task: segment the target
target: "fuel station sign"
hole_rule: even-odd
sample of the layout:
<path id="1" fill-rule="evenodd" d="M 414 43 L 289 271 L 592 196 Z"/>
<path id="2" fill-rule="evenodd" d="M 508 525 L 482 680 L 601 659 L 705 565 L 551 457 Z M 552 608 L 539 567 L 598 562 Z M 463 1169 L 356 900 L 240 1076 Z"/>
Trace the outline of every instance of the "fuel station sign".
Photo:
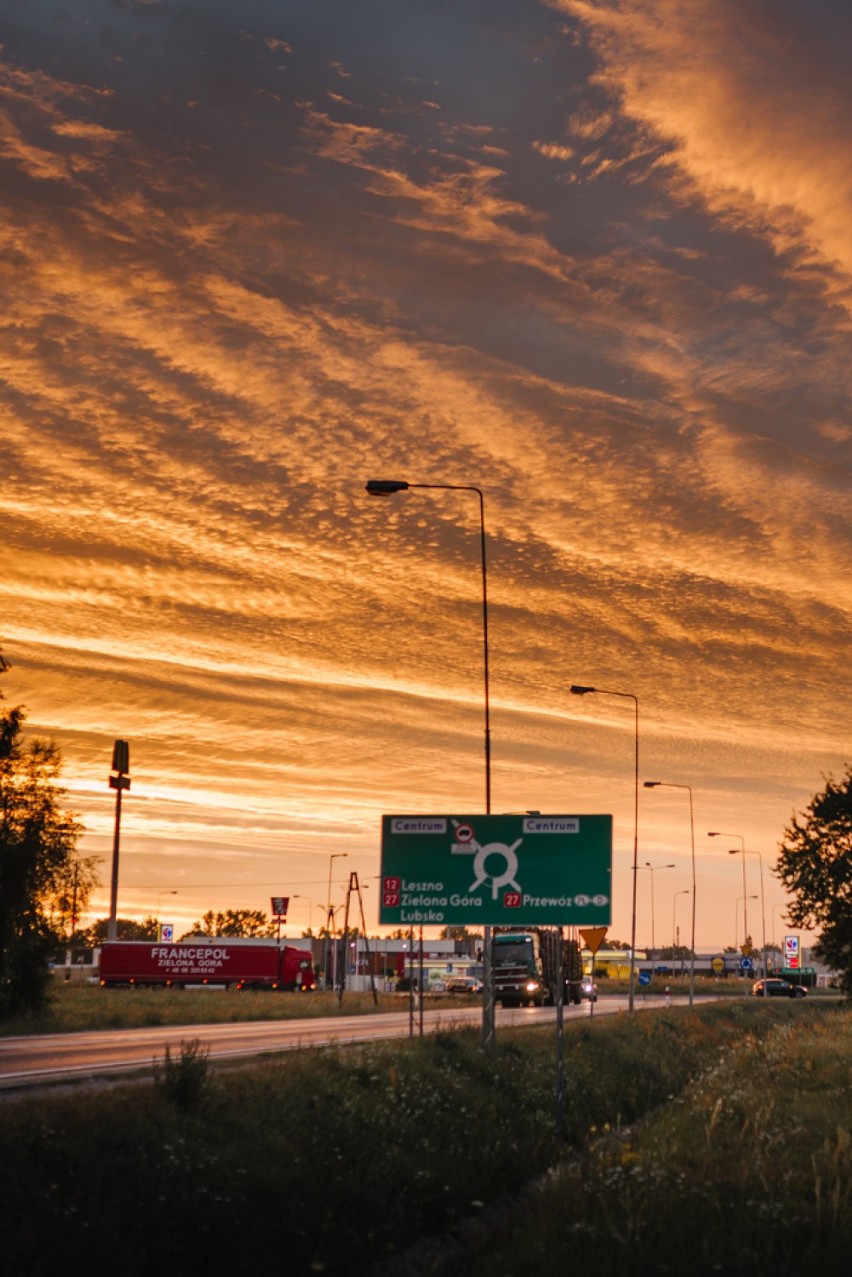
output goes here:
<path id="1" fill-rule="evenodd" d="M 428 925 L 513 926 L 546 925 L 608 926 L 611 920 L 612 817 L 608 815 L 477 815 L 388 815 L 382 818 L 382 856 L 380 924 L 396 926 Z"/>

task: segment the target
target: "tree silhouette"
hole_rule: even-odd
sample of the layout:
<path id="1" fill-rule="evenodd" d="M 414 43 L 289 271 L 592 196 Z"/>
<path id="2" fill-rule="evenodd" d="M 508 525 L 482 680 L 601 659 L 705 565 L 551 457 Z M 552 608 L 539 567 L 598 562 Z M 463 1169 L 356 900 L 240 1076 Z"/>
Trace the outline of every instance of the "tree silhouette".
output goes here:
<path id="1" fill-rule="evenodd" d="M 56 784 L 62 759 L 54 742 L 23 738 L 24 711 L 19 707 L 0 712 L 0 1018 L 41 1010 L 49 999 L 50 982 L 49 962 L 64 937 L 67 920 L 67 887 L 72 880 L 76 843 L 83 827 L 60 807 L 65 792 Z M 0 654 L 0 674 L 9 667 Z"/>
<path id="2" fill-rule="evenodd" d="M 840 975 L 841 988 L 852 998 L 852 766 L 847 764 L 845 776 L 837 783 L 829 776 L 823 790 L 816 794 L 802 816 L 794 814 L 780 847 L 780 854 L 775 872 L 794 898 L 787 911 L 791 924 L 821 933 L 815 948 L 816 955 Z"/>

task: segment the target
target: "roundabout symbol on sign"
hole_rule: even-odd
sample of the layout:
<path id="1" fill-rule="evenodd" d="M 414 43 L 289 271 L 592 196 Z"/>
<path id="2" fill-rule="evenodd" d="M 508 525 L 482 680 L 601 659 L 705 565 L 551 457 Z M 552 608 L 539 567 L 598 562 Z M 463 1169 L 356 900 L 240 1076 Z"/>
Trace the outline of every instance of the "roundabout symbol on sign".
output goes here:
<path id="1" fill-rule="evenodd" d="M 473 855 L 474 880 L 468 889 L 469 893 L 490 881 L 493 900 L 497 900 L 500 888 L 508 887 L 519 893 L 522 889 L 515 879 L 518 869 L 517 849 L 524 839 L 518 838 L 510 846 L 504 843 L 494 842 L 482 846 L 476 841 L 471 827 L 454 823 L 454 840 L 451 853 Z M 500 872 L 494 862 L 499 859 L 502 863 Z"/>

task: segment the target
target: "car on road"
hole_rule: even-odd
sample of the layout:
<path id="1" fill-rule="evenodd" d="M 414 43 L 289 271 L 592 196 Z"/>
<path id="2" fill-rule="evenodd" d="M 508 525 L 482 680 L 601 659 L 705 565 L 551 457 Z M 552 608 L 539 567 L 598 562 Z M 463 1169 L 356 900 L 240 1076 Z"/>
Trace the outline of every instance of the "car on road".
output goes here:
<path id="1" fill-rule="evenodd" d="M 586 999 L 592 1002 L 596 1002 L 598 997 L 597 986 L 590 978 L 584 978 L 581 983 L 580 994 L 581 992 L 581 998 Z"/>
<path id="2" fill-rule="evenodd" d="M 481 993 L 483 987 L 482 982 L 473 976 L 461 975 L 450 975 L 446 981 L 446 991 L 449 993 L 463 993 L 476 994 Z"/>
<path id="3" fill-rule="evenodd" d="M 767 996 L 771 997 L 782 996 L 800 998 L 804 998 L 808 991 L 802 986 L 792 984 L 788 981 L 780 978 L 768 978 L 755 981 L 751 991 L 753 996 Z"/>

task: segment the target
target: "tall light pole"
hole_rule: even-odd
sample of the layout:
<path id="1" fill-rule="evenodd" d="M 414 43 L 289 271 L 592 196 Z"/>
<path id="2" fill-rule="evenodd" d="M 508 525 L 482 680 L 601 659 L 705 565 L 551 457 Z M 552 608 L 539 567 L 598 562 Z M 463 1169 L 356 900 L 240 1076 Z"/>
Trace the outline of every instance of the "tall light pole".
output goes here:
<path id="1" fill-rule="evenodd" d="M 631 929 L 628 1007 L 631 1014 L 634 1010 L 634 993 L 638 864 L 638 811 L 639 789 L 639 702 L 636 694 L 575 684 L 570 687 L 571 693 L 576 695 L 599 694 L 613 696 L 632 700 L 634 704 L 634 822 L 632 886 Z"/>
<path id="2" fill-rule="evenodd" d="M 491 756 L 488 615 L 486 540 L 484 512 L 484 496 L 482 490 L 474 485 L 441 483 L 411 483 L 407 481 L 371 479 L 366 483 L 366 491 L 373 496 L 386 497 L 411 489 L 468 492 L 476 494 L 479 503 L 482 612 L 483 666 L 484 718 L 485 806 L 487 815 L 491 813 Z M 483 1001 L 482 1044 L 487 1051 L 493 1048 L 495 1028 L 495 1010 L 493 981 L 491 971 L 492 945 L 492 928 L 485 925 L 483 944 Z"/>
<path id="3" fill-rule="evenodd" d="M 676 910 L 676 902 L 679 895 L 690 894 L 689 889 L 683 889 L 673 893 L 673 904 L 672 927 L 673 942 L 672 949 L 672 965 L 674 970 L 675 956 L 675 950 L 678 946 L 677 945 Z"/>
<path id="4" fill-rule="evenodd" d="M 763 976 L 766 977 L 766 940 L 764 884 L 762 857 L 761 852 L 751 849 L 746 849 L 743 843 L 743 858 L 748 854 L 757 855 L 759 859 L 760 871 L 760 891 L 762 922 L 763 970 Z M 739 849 L 731 849 L 728 854 L 735 855 L 740 854 Z M 763 992 L 764 996 L 768 996 L 768 989 L 764 983 Z"/>
<path id="5" fill-rule="evenodd" d="M 173 896 L 179 894 L 178 889 L 172 889 L 159 892 L 157 896 L 156 917 L 159 929 L 160 921 L 160 903 L 164 895 L 171 895 Z"/>
<path id="6" fill-rule="evenodd" d="M 332 935 L 334 927 L 334 915 L 331 904 L 332 877 L 333 861 L 337 858 L 347 858 L 349 853 L 331 853 L 329 861 L 329 872 L 326 911 L 326 929 L 327 933 L 326 944 L 326 956 L 329 952 L 329 945 L 333 946 L 332 952 L 334 956 L 335 968 L 337 947 Z M 325 989 L 329 989 L 329 963 L 326 959 L 325 966 Z"/>
<path id="7" fill-rule="evenodd" d="M 747 940 L 749 935 L 747 917 L 747 906 L 745 902 L 748 898 L 756 898 L 756 896 L 750 897 L 747 894 L 745 855 L 745 840 L 743 836 L 738 834 L 729 833 L 722 831 L 708 831 L 708 837 L 726 837 L 735 838 L 739 840 L 741 844 L 741 851 L 743 858 L 742 864 L 743 894 L 742 898 L 744 902 L 744 944 Z"/>
<path id="8" fill-rule="evenodd" d="M 672 869 L 676 867 L 674 863 L 662 865 L 653 865 L 649 862 L 645 862 L 644 867 L 649 870 L 650 875 L 651 893 L 651 929 L 652 933 L 651 937 L 652 941 L 651 948 L 652 952 L 656 951 L 655 938 L 655 907 L 654 884 L 654 871 L 661 869 Z"/>
<path id="9" fill-rule="evenodd" d="M 739 907 L 741 900 L 743 904 L 744 926 L 745 929 L 746 903 L 748 899 L 757 899 L 758 897 L 756 893 L 740 896 L 737 897 L 735 913 L 735 949 L 736 945 L 737 931 L 739 915 Z"/>
<path id="10" fill-rule="evenodd" d="M 311 897 L 294 892 L 293 899 L 307 899 L 309 908 L 308 923 L 308 930 L 312 930 L 312 912 L 313 906 Z"/>
<path id="11" fill-rule="evenodd" d="M 687 784 L 671 782 L 651 781 L 644 781 L 644 788 L 668 787 L 687 790 L 689 797 L 691 851 L 692 885 L 691 953 L 690 974 L 689 1005 L 692 1006 L 694 1001 L 696 930 L 696 901 L 697 891 L 693 794 L 692 787 Z"/>

